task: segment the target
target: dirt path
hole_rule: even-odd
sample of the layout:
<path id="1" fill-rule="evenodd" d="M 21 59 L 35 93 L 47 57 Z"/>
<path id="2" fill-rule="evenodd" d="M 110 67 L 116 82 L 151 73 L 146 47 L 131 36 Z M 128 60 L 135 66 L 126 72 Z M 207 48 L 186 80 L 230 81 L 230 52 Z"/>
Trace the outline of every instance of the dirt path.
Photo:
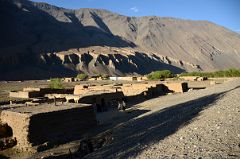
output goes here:
<path id="1" fill-rule="evenodd" d="M 147 101 L 137 107 L 141 109 L 149 109 L 150 111 L 119 126 L 114 129 L 113 134 L 114 139 L 113 143 L 85 157 L 88 158 L 171 158 L 240 158 L 240 124 L 239 120 L 240 114 L 240 105 L 239 101 L 240 89 L 240 79 L 235 80 L 203 90 L 189 92 L 183 94 L 171 95 L 158 98 Z"/>

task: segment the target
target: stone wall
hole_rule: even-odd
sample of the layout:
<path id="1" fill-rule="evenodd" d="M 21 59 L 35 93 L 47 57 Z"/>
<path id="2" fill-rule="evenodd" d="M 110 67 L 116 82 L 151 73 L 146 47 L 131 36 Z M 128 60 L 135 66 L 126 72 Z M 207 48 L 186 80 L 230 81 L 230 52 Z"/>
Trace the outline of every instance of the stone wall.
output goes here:
<path id="1" fill-rule="evenodd" d="M 203 81 L 209 79 L 207 77 L 193 76 L 183 76 L 179 78 L 185 80 L 190 81 Z"/>
<path id="2" fill-rule="evenodd" d="M 103 106 L 105 110 L 106 110 L 112 107 L 112 103 L 114 103 L 118 101 L 122 101 L 124 99 L 124 95 L 123 92 L 107 92 L 109 93 L 100 92 L 102 93 L 92 94 L 81 96 L 81 98 L 79 100 L 80 103 L 95 104 L 98 106 L 102 107 L 103 109 Z"/>
<path id="3" fill-rule="evenodd" d="M 41 96 L 41 93 L 38 91 L 31 91 L 33 92 L 25 91 L 19 91 L 15 92 L 13 91 L 9 93 L 10 98 L 11 97 L 18 98 L 32 98 Z"/>
<path id="4" fill-rule="evenodd" d="M 72 94 L 77 95 L 81 95 L 86 93 L 89 92 L 88 86 L 82 85 L 75 85 L 74 89 L 74 93 Z"/>
<path id="5" fill-rule="evenodd" d="M 28 131 L 30 119 L 28 114 L 13 112 L 14 111 L 3 110 L 1 114 L 1 118 L 2 122 L 4 122 L 8 124 L 12 129 L 13 133 L 13 137 L 16 137 L 17 141 L 17 143 L 18 147 L 24 150 L 25 150 L 31 147 L 31 145 L 28 140 Z"/>
<path id="6" fill-rule="evenodd" d="M 27 92 L 36 91 L 40 91 L 42 89 L 40 88 L 31 87 L 27 87 L 22 89 L 24 90 L 22 91 Z"/>
<path id="7" fill-rule="evenodd" d="M 163 95 L 167 92 L 165 92 L 165 88 L 163 84 L 156 84 L 156 86 L 154 87 L 149 87 L 146 93 L 148 98 L 156 97 L 162 95 Z"/>
<path id="8" fill-rule="evenodd" d="M 138 95 L 144 92 L 148 91 L 149 88 L 156 87 L 157 85 L 158 84 L 150 83 L 141 83 L 137 84 L 126 84 L 120 87 L 122 88 L 119 90 L 122 90 L 125 96 L 133 96 Z"/>
<path id="9" fill-rule="evenodd" d="M 179 83 L 164 83 L 164 84 L 167 88 L 168 90 L 174 92 L 178 93 L 182 93 L 188 91 L 188 84 L 185 82 L 181 82 Z"/>
<path id="10" fill-rule="evenodd" d="M 65 78 L 64 77 L 63 82 L 74 82 L 75 80 L 75 78 L 71 77 L 67 78 Z"/>
<path id="11" fill-rule="evenodd" d="M 6 110 L 2 111 L 1 116 L 1 120 L 6 123 L 12 128 L 13 132 L 13 137 L 16 137 L 17 141 L 17 147 L 24 150 L 33 150 L 33 146 L 37 146 L 47 142 L 54 144 L 64 143 L 78 137 L 87 130 L 97 125 L 95 114 L 92 105 L 85 105 L 75 104 L 71 103 L 71 104 L 63 106 L 42 105 L 35 107 L 24 107 L 18 108 L 11 110 Z"/>
<path id="12" fill-rule="evenodd" d="M 182 76 L 179 78 L 187 81 L 197 81 L 197 78 L 200 76 Z"/>
<path id="13" fill-rule="evenodd" d="M 124 92 L 123 93 L 125 97 L 126 100 L 127 98 L 127 101 L 133 101 L 147 99 L 157 97 L 161 95 L 164 95 L 166 92 L 165 86 L 163 84 L 151 83 L 144 83 L 146 84 L 140 83 L 142 84 L 135 84 L 127 85 L 123 85 L 120 90 Z"/>
<path id="14" fill-rule="evenodd" d="M 59 89 L 43 88 L 23 88 L 23 91 L 11 91 L 9 94 L 10 97 L 19 98 L 29 98 L 44 97 L 44 95 L 49 94 L 55 93 L 60 94 L 71 94 L 73 93 L 73 89 Z"/>

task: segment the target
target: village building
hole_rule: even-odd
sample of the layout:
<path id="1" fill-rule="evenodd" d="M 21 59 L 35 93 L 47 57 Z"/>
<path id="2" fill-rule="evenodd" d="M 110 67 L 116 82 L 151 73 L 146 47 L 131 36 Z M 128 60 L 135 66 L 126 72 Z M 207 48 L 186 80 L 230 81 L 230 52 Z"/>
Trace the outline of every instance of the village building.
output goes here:
<path id="1" fill-rule="evenodd" d="M 75 138 L 84 133 L 85 130 L 95 127 L 97 123 L 94 111 L 93 106 L 88 104 L 81 104 L 68 103 L 57 106 L 50 104 L 44 104 L 36 106 L 19 106 L 13 109 L 6 109 L 1 112 L 1 121 L 8 124 L 8 125 L 12 130 L 13 138 L 15 138 L 17 142 L 17 148 L 24 150 L 33 151 L 37 150 L 39 145 L 40 146 L 45 143 L 52 144 L 58 144 L 62 142 L 69 141 Z"/>
<path id="2" fill-rule="evenodd" d="M 188 84 L 185 82 L 177 82 L 175 83 L 164 83 L 164 84 L 170 92 L 179 93 L 187 92 L 188 90 Z"/>
<path id="3" fill-rule="evenodd" d="M 68 78 L 63 78 L 63 82 L 75 82 L 75 78 L 73 77 L 66 77 Z"/>
<path id="4" fill-rule="evenodd" d="M 27 88 L 23 88 L 23 90 L 21 91 L 12 91 L 9 93 L 9 97 L 20 98 L 26 98 L 24 99 L 31 98 L 44 97 L 44 95 L 49 94 L 57 93 L 58 94 L 69 94 L 73 93 L 73 90 L 71 89 L 59 89 L 43 88 L 33 88 L 29 87 Z"/>
<path id="5" fill-rule="evenodd" d="M 182 76 L 178 78 L 188 81 L 203 81 L 209 79 L 207 77 L 193 76 Z"/>
<path id="6" fill-rule="evenodd" d="M 117 80 L 122 81 L 144 81 L 148 80 L 146 76 L 127 76 L 121 77 L 113 76 L 108 78 L 113 81 L 119 81 Z"/>

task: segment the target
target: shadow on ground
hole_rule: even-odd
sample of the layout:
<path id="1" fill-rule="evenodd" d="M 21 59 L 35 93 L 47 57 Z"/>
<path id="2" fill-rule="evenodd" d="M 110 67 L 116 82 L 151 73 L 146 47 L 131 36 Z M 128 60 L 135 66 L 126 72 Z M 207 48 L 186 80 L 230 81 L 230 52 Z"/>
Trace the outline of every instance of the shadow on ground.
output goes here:
<path id="1" fill-rule="evenodd" d="M 109 143 L 89 154 L 84 156 L 78 151 L 67 154 L 55 156 L 49 156 L 48 159 L 53 158 L 69 158 L 73 159 L 78 158 L 107 158 L 105 159 L 122 158 L 134 157 L 143 151 L 147 146 L 158 142 L 175 133 L 180 129 L 194 121 L 204 109 L 211 107 L 216 101 L 224 96 L 224 94 L 232 90 L 231 90 L 202 97 L 194 100 L 179 104 L 163 109 L 141 118 L 134 118 L 126 120 L 127 122 L 120 125 L 110 130 L 112 133 L 112 142 Z M 235 89 L 239 87 L 233 88 Z"/>
<path id="2" fill-rule="evenodd" d="M 219 98 L 223 96 L 226 92 L 215 94 L 208 96 L 202 97 L 195 100 L 190 101 L 176 105 L 166 108 L 144 117 L 137 119 L 129 119 L 129 122 L 126 123 L 113 129 L 113 142 L 91 153 L 83 158 L 102 158 L 107 159 L 124 158 L 133 157 L 144 150 L 144 148 L 151 144 L 158 142 L 171 135 L 178 131 L 178 130 L 194 121 L 201 111 L 208 108 L 214 104 Z M 53 158 L 82 158 L 80 152 L 76 152 L 58 156 L 49 156 L 48 159 Z"/>
<path id="3" fill-rule="evenodd" d="M 0 159 L 10 159 L 8 157 L 1 155 L 0 154 Z"/>
<path id="4" fill-rule="evenodd" d="M 161 140 L 174 133 L 186 125 L 194 121 L 194 120 L 199 114 L 203 110 L 211 106 L 217 100 L 224 95 L 225 91 L 224 93 L 215 94 L 180 104 L 164 109 L 142 118 L 134 120 L 132 120 L 118 128 L 114 129 L 114 139 L 113 143 L 108 145 L 97 151 L 85 157 L 92 158 L 125 158 L 136 155 L 142 151 L 146 145 L 152 144 Z"/>

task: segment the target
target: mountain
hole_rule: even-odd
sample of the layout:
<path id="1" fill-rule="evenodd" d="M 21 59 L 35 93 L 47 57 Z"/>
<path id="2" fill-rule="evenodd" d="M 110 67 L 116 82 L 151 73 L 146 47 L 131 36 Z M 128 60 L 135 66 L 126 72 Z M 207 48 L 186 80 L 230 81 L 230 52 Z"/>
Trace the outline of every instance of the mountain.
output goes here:
<path id="1" fill-rule="evenodd" d="M 37 3 L 25 0 L 0 0 L 0 17 L 1 21 L 0 32 L 0 80 L 13 79 L 37 79 L 62 76 L 70 76 L 75 75 L 79 72 L 85 72 L 89 74 L 94 74 L 98 73 L 115 75 L 134 74 L 145 74 L 155 70 L 165 69 L 169 69 L 177 73 L 185 71 L 207 71 L 223 69 L 240 66 L 240 35 L 225 28 L 207 21 L 195 21 L 170 18 L 165 18 L 153 16 L 149 17 L 129 17 L 110 12 L 105 10 L 93 9 L 85 9 L 73 10 L 61 8 L 44 3 Z"/>

